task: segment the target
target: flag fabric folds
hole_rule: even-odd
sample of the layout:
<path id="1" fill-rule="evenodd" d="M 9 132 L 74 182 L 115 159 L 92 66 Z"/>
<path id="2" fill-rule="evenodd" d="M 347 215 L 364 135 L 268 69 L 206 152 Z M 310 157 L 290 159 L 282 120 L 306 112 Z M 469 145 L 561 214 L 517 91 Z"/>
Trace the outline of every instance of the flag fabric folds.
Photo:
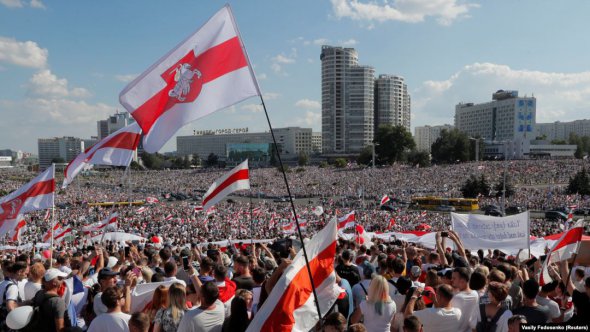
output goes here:
<path id="1" fill-rule="evenodd" d="M 20 235 L 21 231 L 25 228 L 26 224 L 26 222 L 22 215 L 18 215 L 17 218 L 10 220 L 15 224 L 13 229 L 8 232 L 8 235 L 11 241 L 16 242 L 20 240 Z"/>
<path id="2" fill-rule="evenodd" d="M 52 207 L 54 203 L 54 194 L 55 186 L 54 167 L 53 165 L 26 184 L 10 194 L 0 198 L 0 236 L 1 236 L 13 230 L 20 220 L 19 215 L 34 211 Z"/>
<path id="3" fill-rule="evenodd" d="M 253 96 L 260 95 L 259 88 L 252 71 L 234 19 L 229 6 L 225 6 L 206 22 L 201 28 L 191 35 L 124 88 L 119 97 L 120 102 L 138 123 L 144 132 L 143 147 L 149 153 L 157 152 L 182 126 L 217 111 L 228 107 Z"/>
<path id="4" fill-rule="evenodd" d="M 46 242 L 50 240 L 52 232 L 51 227 L 46 233 L 43 238 L 43 242 Z M 61 226 L 59 222 L 55 222 L 57 223 L 52 227 L 53 229 L 53 234 L 56 234 L 61 227 Z"/>
<path id="5" fill-rule="evenodd" d="M 89 234 L 96 231 L 101 231 L 110 226 L 110 225 L 114 225 L 116 229 L 117 217 L 118 219 L 118 212 L 117 214 L 116 212 L 111 214 L 108 218 L 97 223 L 92 225 L 86 226 L 82 229 L 85 234 Z"/>
<path id="6" fill-rule="evenodd" d="M 389 199 L 388 195 L 384 195 L 381 200 L 380 203 L 381 207 L 382 206 L 389 202 L 390 201 L 390 197 Z"/>
<path id="7" fill-rule="evenodd" d="M 346 229 L 350 227 L 354 227 L 356 218 L 355 217 L 355 211 L 352 211 L 343 217 L 338 219 L 338 229 Z"/>
<path id="8" fill-rule="evenodd" d="M 61 188 L 66 188 L 81 171 L 89 168 L 93 165 L 128 166 L 131 162 L 134 152 L 138 146 L 141 135 L 141 129 L 137 123 L 133 123 L 113 133 L 86 150 L 69 163 L 64 172 L 64 181 Z"/>
<path id="9" fill-rule="evenodd" d="M 246 160 L 217 180 L 211 185 L 203 197 L 202 206 L 206 211 L 231 193 L 240 190 L 250 190 L 248 160 Z"/>
<path id="10" fill-rule="evenodd" d="M 262 306 L 248 327 L 247 332 L 260 331 L 310 331 L 319 320 L 308 272 L 302 250 L 300 250 L 290 265 L 286 269 Z M 334 269 L 334 263 L 337 239 L 337 220 L 334 218 L 305 245 L 309 260 L 309 264 L 317 295 L 322 316 L 326 314 L 338 298 L 340 290 L 336 283 L 336 275 Z"/>
<path id="11" fill-rule="evenodd" d="M 553 281 L 549 273 L 548 268 L 549 264 L 567 260 L 574 256 L 578 251 L 582 240 L 582 236 L 584 232 L 584 228 L 583 219 L 577 221 L 575 225 L 561 236 L 561 237 L 554 245 L 548 253 L 546 258 L 543 264 L 539 283 L 542 285 L 550 283 Z"/>

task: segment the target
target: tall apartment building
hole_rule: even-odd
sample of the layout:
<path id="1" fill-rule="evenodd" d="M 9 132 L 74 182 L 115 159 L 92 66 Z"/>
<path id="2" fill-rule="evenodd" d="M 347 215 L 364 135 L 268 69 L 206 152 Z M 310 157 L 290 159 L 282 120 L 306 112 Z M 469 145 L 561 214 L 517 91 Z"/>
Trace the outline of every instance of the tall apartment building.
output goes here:
<path id="1" fill-rule="evenodd" d="M 590 120 L 586 119 L 581 120 L 577 120 L 569 122 L 559 122 L 559 121 L 552 123 L 538 123 L 536 126 L 536 132 L 535 136 L 540 137 L 545 136 L 547 140 L 569 140 L 570 134 L 574 134 L 581 137 L 584 136 L 590 136 Z"/>
<path id="2" fill-rule="evenodd" d="M 98 140 L 101 140 L 109 135 L 122 128 L 126 126 L 135 122 L 128 112 L 117 112 L 105 120 L 101 120 L 97 121 L 97 132 Z"/>
<path id="3" fill-rule="evenodd" d="M 430 153 L 432 144 L 440 137 L 442 130 L 449 130 L 453 129 L 453 125 L 444 124 L 446 125 L 430 126 L 428 125 L 419 127 L 415 127 L 414 139 L 418 150 L 423 151 Z"/>
<path id="4" fill-rule="evenodd" d="M 38 146 L 39 166 L 42 171 L 51 165 L 54 158 L 60 158 L 68 163 L 72 160 L 85 149 L 84 142 L 82 139 L 74 137 L 56 137 L 52 138 L 38 138 Z"/>
<path id="5" fill-rule="evenodd" d="M 461 103 L 455 106 L 455 127 L 473 137 L 478 136 L 483 138 L 487 141 L 504 141 L 522 139 L 530 140 L 534 139 L 536 118 L 536 97 L 518 97 L 518 91 L 506 91 L 500 90 L 492 95 L 492 101 L 480 104 L 468 103 Z"/>
<path id="6" fill-rule="evenodd" d="M 367 66 L 358 66 L 358 55 L 355 49 L 329 46 L 323 46 L 320 58 L 322 63 L 322 151 L 326 154 L 347 154 L 360 152 L 365 146 L 370 145 L 373 139 L 374 127 L 374 68 Z"/>
<path id="7" fill-rule="evenodd" d="M 382 125 L 390 125 L 395 126 L 400 125 L 404 127 L 410 132 L 410 107 L 411 103 L 409 94 L 403 77 L 392 75 L 381 74 L 375 81 L 375 111 L 374 115 L 375 123 L 375 132 Z"/>

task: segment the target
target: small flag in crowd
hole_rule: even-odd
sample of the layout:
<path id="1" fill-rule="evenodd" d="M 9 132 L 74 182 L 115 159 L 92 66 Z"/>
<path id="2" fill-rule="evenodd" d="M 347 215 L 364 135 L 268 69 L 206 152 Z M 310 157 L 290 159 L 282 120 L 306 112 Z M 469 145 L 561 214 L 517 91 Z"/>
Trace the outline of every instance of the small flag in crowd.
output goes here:
<path id="1" fill-rule="evenodd" d="M 381 200 L 380 203 L 381 207 L 382 206 L 386 204 L 390 201 L 390 197 L 389 199 L 388 195 L 384 195 Z"/>
<path id="2" fill-rule="evenodd" d="M 354 227 L 355 221 L 356 219 L 354 210 L 343 217 L 338 219 L 338 229 L 345 229 L 350 227 Z"/>
<path id="3" fill-rule="evenodd" d="M 159 203 L 159 200 L 155 197 L 147 197 L 146 199 L 146 203 L 152 204 Z"/>
<path id="4" fill-rule="evenodd" d="M 139 207 L 141 208 L 137 209 L 136 213 L 139 214 L 140 214 L 146 211 L 147 209 L 147 207 Z"/>
<path id="5" fill-rule="evenodd" d="M 241 190 L 246 190 L 250 189 L 248 162 L 246 158 L 246 160 L 217 180 L 211 185 L 203 197 L 203 208 L 207 210 L 231 193 Z"/>

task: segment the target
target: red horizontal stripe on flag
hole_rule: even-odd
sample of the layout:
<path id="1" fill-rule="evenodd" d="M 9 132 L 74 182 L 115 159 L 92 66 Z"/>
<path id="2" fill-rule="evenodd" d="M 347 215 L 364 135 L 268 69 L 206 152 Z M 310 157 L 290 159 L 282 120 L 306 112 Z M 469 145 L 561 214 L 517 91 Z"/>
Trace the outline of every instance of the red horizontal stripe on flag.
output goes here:
<path id="1" fill-rule="evenodd" d="M 32 185 L 27 191 L 22 194 L 22 195 L 18 197 L 24 200 L 29 197 L 33 197 L 41 195 L 49 194 L 54 192 L 55 184 L 55 183 L 54 179 L 50 179 L 50 180 L 38 182 Z"/>
<path id="2" fill-rule="evenodd" d="M 110 139 L 106 141 L 99 147 L 90 154 L 85 160 L 91 160 L 94 155 L 98 150 L 106 148 L 114 148 L 131 150 L 135 150 L 139 142 L 140 134 L 132 132 L 121 132 Z"/>
<path id="3" fill-rule="evenodd" d="M 207 203 L 209 201 L 218 194 L 225 189 L 231 185 L 235 182 L 242 180 L 248 180 L 249 178 L 249 170 L 247 169 L 241 169 L 229 177 L 223 182 L 210 194 L 206 197 L 204 199 L 202 203 L 204 207 Z"/>
<path id="4" fill-rule="evenodd" d="M 214 46 L 202 53 L 194 59 L 198 69 L 202 75 L 200 79 L 203 85 L 231 72 L 247 66 L 247 61 L 242 49 L 240 42 L 237 36 L 218 45 Z M 170 108 L 176 104 L 175 102 L 169 102 L 171 98 L 169 97 L 168 92 L 173 86 L 173 82 L 166 82 L 166 87 L 153 96 L 142 105 L 135 110 L 132 114 L 142 129 L 147 134 L 157 119 Z M 192 62 L 193 53 L 191 51 L 162 74 L 167 73 L 174 69 L 180 63 Z M 195 101 L 190 99 L 185 102 L 190 102 Z"/>
<path id="5" fill-rule="evenodd" d="M 554 251 L 566 246 L 569 244 L 572 244 L 581 241 L 584 229 L 581 227 L 577 227 L 568 231 L 564 237 L 556 246 L 553 250 Z"/>
<path id="6" fill-rule="evenodd" d="M 295 310 L 302 306 L 308 300 L 312 293 L 312 288 L 307 269 L 304 265 L 294 277 L 276 305 L 273 311 L 266 320 L 261 330 L 264 331 L 290 331 L 295 323 L 293 314 Z M 319 287 L 334 270 L 333 262 L 336 251 L 336 242 L 333 242 L 309 262 L 311 273 L 314 279 L 314 284 Z"/>

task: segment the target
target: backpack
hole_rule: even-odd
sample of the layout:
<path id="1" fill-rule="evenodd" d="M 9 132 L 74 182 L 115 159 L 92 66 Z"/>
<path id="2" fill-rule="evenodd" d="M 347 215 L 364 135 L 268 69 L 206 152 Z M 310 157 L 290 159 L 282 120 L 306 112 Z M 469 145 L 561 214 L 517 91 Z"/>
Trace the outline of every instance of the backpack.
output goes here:
<path id="1" fill-rule="evenodd" d="M 16 284 L 11 281 L 9 281 L 7 285 L 3 294 L 2 302 L 0 306 L 0 332 L 5 332 L 10 330 L 6 324 L 6 319 L 8 315 L 7 301 L 6 298 L 8 291 L 11 286 L 17 286 Z M 20 294 L 17 300 L 18 301 L 20 301 Z"/>
<path id="2" fill-rule="evenodd" d="M 39 303 L 35 297 L 33 303 L 33 313 L 29 322 L 26 326 L 18 331 L 21 332 L 37 332 L 43 330 L 43 325 L 44 323 L 41 316 L 40 307 L 48 300 L 55 297 L 59 297 L 56 295 L 43 293 L 43 298 Z M 64 317 L 64 324 L 66 320 Z"/>
<path id="3" fill-rule="evenodd" d="M 479 307 L 480 311 L 481 320 L 476 326 L 476 332 L 495 332 L 497 328 L 497 323 L 499 319 L 506 310 L 503 306 L 499 308 L 493 318 L 489 322 L 485 312 L 485 304 L 481 304 Z"/>

